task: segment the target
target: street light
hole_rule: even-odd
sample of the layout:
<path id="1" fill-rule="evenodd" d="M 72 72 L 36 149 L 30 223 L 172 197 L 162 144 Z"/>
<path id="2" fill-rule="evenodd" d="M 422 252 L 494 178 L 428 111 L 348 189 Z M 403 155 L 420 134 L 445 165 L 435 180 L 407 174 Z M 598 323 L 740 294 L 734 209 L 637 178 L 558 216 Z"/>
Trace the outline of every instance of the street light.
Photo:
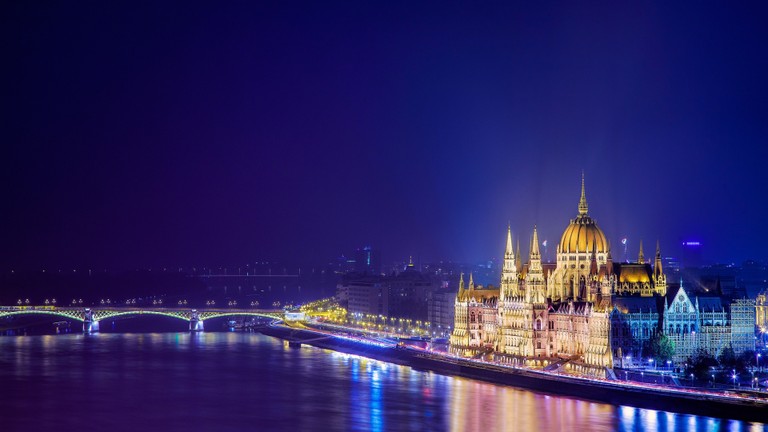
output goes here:
<path id="1" fill-rule="evenodd" d="M 692 372 L 690 376 L 691 378 L 691 386 L 693 386 L 694 376 L 694 375 Z"/>

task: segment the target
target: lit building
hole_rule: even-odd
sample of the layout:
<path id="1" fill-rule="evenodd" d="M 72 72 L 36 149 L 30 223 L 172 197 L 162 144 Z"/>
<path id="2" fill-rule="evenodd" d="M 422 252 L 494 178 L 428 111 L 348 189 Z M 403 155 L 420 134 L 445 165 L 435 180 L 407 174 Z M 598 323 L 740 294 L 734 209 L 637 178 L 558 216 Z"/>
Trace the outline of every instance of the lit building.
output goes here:
<path id="1" fill-rule="evenodd" d="M 475 287 L 472 274 L 470 274 L 467 288 L 464 287 L 463 274 L 460 278 L 459 290 L 455 298 L 454 326 L 449 340 L 451 352 L 469 356 L 492 352 L 496 341 L 497 325 L 497 302 L 499 295 L 499 290 L 492 287 L 485 288 L 481 286 Z"/>
<path id="2" fill-rule="evenodd" d="M 454 327 L 450 342 L 452 352 L 465 355 L 492 354 L 497 361 L 542 367 L 564 362 L 567 370 L 605 376 L 613 366 L 625 366 L 628 359 L 641 360 L 643 349 L 660 332 L 666 332 L 680 348 L 677 359 L 698 348 L 718 353 L 723 346 L 732 345 L 737 352 L 755 347 L 753 335 L 751 348 L 747 342 L 748 301 L 732 303 L 729 314 L 720 298 L 698 297 L 692 300 L 682 288 L 669 292 L 658 242 L 654 259 L 646 260 L 641 241 L 637 261 L 629 263 L 614 263 L 606 236 L 589 215 L 583 177 L 577 215 L 566 228 L 556 249 L 556 263 L 542 263 L 537 230 L 534 226 L 527 263 L 523 265 L 519 247 L 514 251 L 510 227 L 507 232 L 506 247 L 499 289 L 478 289 L 473 285 L 471 274 L 468 288 L 464 289 L 462 282 L 454 303 L 455 313 Z"/>
<path id="3" fill-rule="evenodd" d="M 759 331 L 765 330 L 768 325 L 768 292 L 763 292 L 757 296 L 756 303 L 756 325 Z"/>
<path id="4" fill-rule="evenodd" d="M 364 276 L 351 279 L 342 280 L 337 287 L 337 296 L 340 300 L 340 304 L 345 299 L 348 312 L 352 314 L 375 315 L 382 315 L 387 316 L 389 312 L 388 301 L 389 295 L 388 285 L 382 281 L 381 277 L 371 276 Z"/>
<path id="5" fill-rule="evenodd" d="M 454 304 L 456 297 L 456 291 L 450 290 L 434 290 L 429 293 L 428 302 L 428 320 L 432 327 L 432 331 L 439 337 L 445 337 L 450 331 L 454 323 Z"/>

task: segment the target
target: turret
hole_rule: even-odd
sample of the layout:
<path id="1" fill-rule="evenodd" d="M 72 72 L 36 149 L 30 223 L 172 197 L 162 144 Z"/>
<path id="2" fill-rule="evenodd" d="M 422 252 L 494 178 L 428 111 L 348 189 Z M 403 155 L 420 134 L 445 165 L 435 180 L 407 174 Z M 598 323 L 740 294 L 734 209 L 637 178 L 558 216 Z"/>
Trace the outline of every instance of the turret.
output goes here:
<path id="1" fill-rule="evenodd" d="M 535 260 L 539 270 L 541 267 L 541 260 L 539 247 L 538 240 L 537 229 L 535 225 L 534 229 L 530 251 L 530 262 L 529 267 L 533 266 Z"/>
<path id="2" fill-rule="evenodd" d="M 503 300 L 510 296 L 517 296 L 517 271 L 516 260 L 520 258 L 515 256 L 512 247 L 512 242 L 511 229 L 508 225 L 505 254 L 504 255 L 504 261 L 501 278 L 501 283 L 500 298 Z"/>
<path id="3" fill-rule="evenodd" d="M 546 287 L 544 283 L 544 277 L 538 243 L 538 236 L 536 227 L 535 226 L 531 243 L 529 263 L 528 271 L 526 275 L 526 299 L 534 303 L 546 303 Z"/>
<path id="4" fill-rule="evenodd" d="M 638 263 L 642 264 L 646 262 L 645 261 L 643 250 L 643 245 L 642 240 L 640 240 L 639 249 L 638 259 Z"/>

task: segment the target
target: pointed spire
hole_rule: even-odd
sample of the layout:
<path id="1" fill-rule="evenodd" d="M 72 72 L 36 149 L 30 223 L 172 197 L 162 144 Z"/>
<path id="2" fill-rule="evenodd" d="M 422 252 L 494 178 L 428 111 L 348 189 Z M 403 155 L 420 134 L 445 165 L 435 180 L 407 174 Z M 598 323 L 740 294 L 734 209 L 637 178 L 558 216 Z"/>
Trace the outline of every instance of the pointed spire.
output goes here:
<path id="1" fill-rule="evenodd" d="M 643 244 L 641 239 L 640 241 L 639 248 L 638 263 L 644 263 L 645 261 L 643 250 Z"/>
<path id="2" fill-rule="evenodd" d="M 469 290 L 473 290 L 474 289 L 473 274 L 474 273 L 470 272 L 468 285 Z"/>
<path id="3" fill-rule="evenodd" d="M 590 274 L 597 274 L 598 272 L 598 267 L 596 255 L 596 242 L 594 242 L 591 254 L 590 270 Z"/>
<path id="4" fill-rule="evenodd" d="M 581 215 L 586 215 L 588 211 L 588 207 L 586 198 L 585 189 L 584 172 L 582 171 L 581 194 L 581 195 L 578 207 L 579 213 Z"/>
<path id="5" fill-rule="evenodd" d="M 506 245 L 506 249 L 505 254 L 507 255 L 511 255 L 513 254 L 512 243 L 511 226 L 509 224 L 508 227 L 507 238 Z"/>
<path id="6" fill-rule="evenodd" d="M 662 274 L 662 263 L 660 251 L 660 245 L 658 240 L 657 239 L 657 244 L 655 260 L 654 267 L 654 274 L 657 278 L 658 277 Z"/>
<path id="7" fill-rule="evenodd" d="M 538 241 L 537 228 L 535 224 L 534 228 L 532 241 L 531 250 L 531 256 L 533 256 L 533 254 L 539 255 L 540 254 Z"/>
<path id="8" fill-rule="evenodd" d="M 606 260 L 606 268 L 607 272 L 609 275 L 613 273 L 613 263 L 611 251 L 611 245 L 609 240 L 608 244 L 608 248 Z"/>
<path id="9" fill-rule="evenodd" d="M 464 296 L 464 284 L 463 273 L 464 272 L 460 273 L 459 287 L 457 297 L 458 300 L 463 300 Z"/>

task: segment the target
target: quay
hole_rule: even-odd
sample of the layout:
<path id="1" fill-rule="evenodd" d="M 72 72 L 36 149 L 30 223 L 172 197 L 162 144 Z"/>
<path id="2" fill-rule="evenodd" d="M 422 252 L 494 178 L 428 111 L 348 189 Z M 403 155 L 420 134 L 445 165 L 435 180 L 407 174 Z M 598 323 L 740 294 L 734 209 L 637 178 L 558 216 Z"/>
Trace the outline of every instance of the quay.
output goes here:
<path id="1" fill-rule="evenodd" d="M 553 394 L 615 405 L 625 405 L 640 408 L 766 423 L 768 419 L 768 399 L 694 389 L 645 384 L 605 379 L 597 379 L 498 364 L 446 355 L 372 339 L 355 338 L 309 328 L 296 328 L 274 323 L 259 330 L 264 334 L 286 340 L 294 344 L 308 345 L 406 366 L 422 371 L 426 370 L 445 375 L 457 376 L 531 390 L 536 392 Z"/>

